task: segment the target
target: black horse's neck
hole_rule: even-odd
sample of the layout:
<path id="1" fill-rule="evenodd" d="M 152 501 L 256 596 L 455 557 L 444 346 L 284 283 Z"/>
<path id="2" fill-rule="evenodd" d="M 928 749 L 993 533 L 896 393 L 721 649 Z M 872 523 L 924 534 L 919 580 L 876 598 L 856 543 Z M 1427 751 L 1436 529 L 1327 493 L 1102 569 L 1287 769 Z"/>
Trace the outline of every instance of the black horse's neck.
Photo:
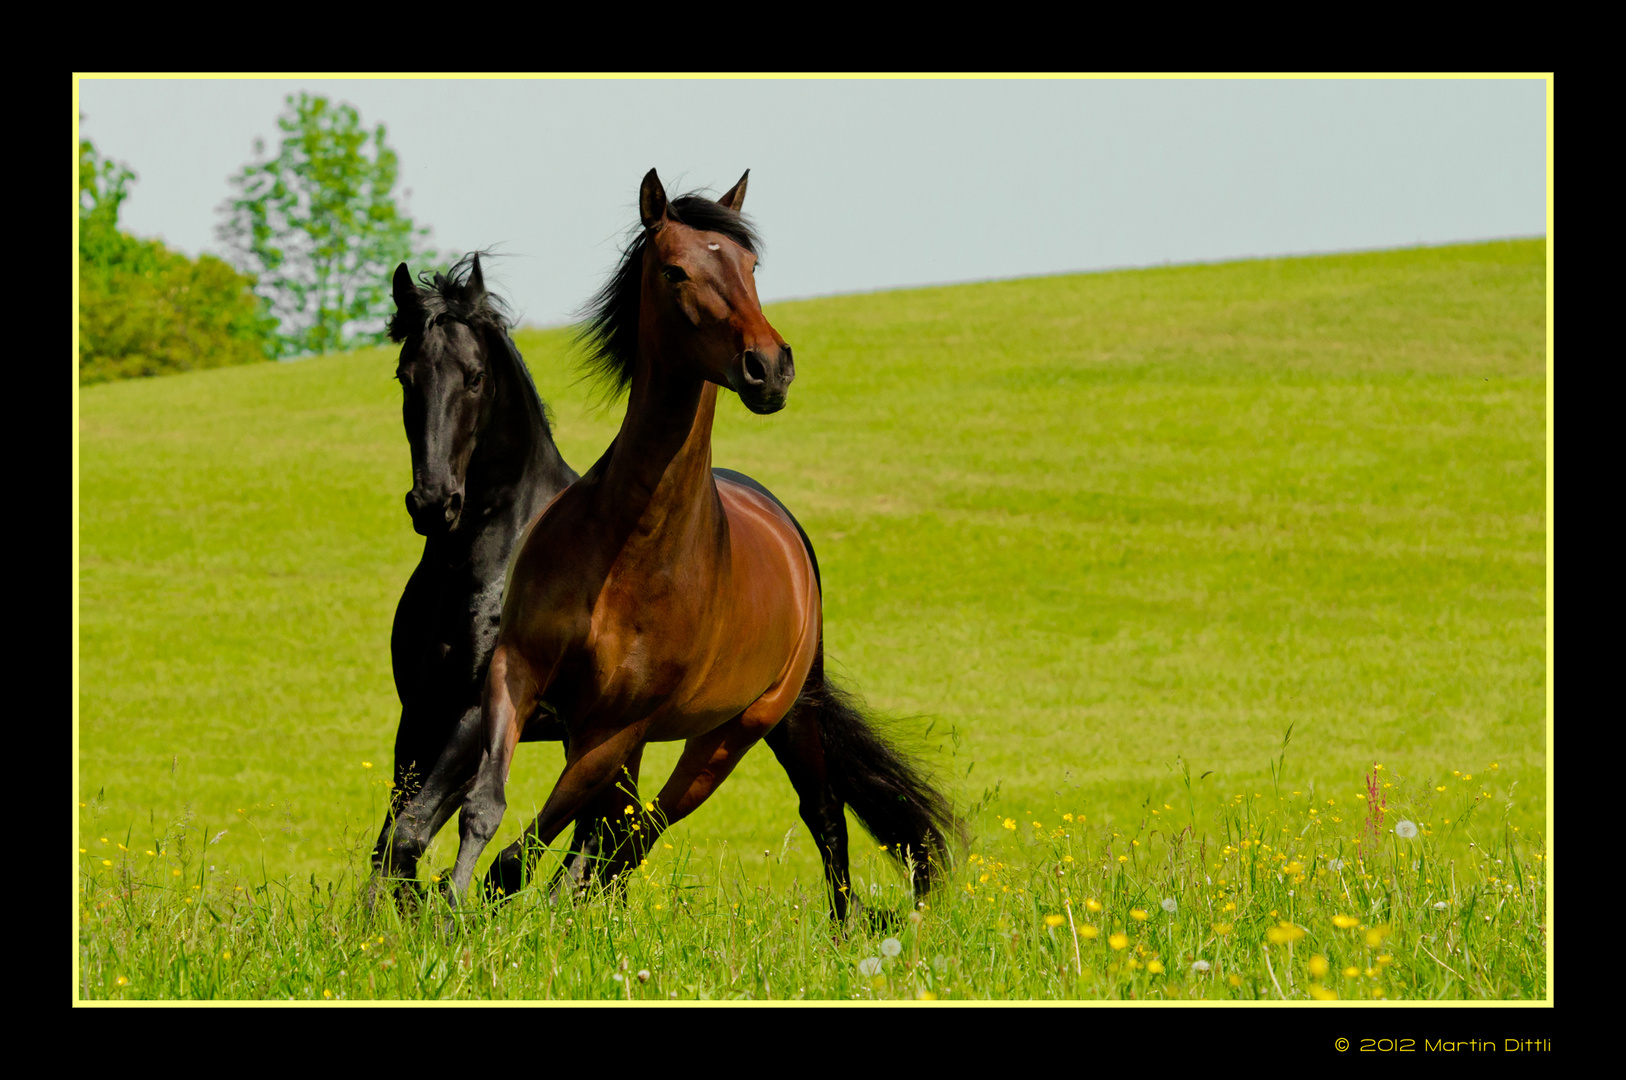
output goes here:
<path id="1" fill-rule="evenodd" d="M 438 555 L 454 566 L 473 559 L 505 565 L 515 536 L 552 497 L 578 477 L 564 461 L 553 440 L 543 404 L 519 352 L 508 335 L 500 329 L 486 329 L 487 365 L 495 384 L 493 400 L 477 436 L 466 473 L 464 509 L 457 528 L 426 543 L 425 558 Z"/>

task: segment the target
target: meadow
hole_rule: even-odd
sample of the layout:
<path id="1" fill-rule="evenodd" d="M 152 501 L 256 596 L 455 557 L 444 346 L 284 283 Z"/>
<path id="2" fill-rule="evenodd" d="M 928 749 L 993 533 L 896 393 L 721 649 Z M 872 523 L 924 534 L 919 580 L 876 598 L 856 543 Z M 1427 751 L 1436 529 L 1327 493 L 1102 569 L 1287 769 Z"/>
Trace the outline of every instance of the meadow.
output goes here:
<path id="1" fill-rule="evenodd" d="M 622 908 L 599 901 L 553 909 L 529 891 L 494 913 L 468 915 L 449 944 L 434 908 L 363 918 L 353 898 L 382 815 L 397 708 L 388 660 L 390 618 L 420 549 L 402 504 L 410 472 L 390 349 L 96 386 L 80 392 L 78 781 L 75 868 L 79 997 L 208 997 L 1326 997 L 1532 998 L 1546 994 L 1545 243 L 1510 242 L 1053 277 L 781 303 L 766 310 L 800 361 L 788 409 L 758 418 L 724 394 L 713 460 L 760 478 L 797 514 L 816 546 L 825 582 L 826 643 L 835 673 L 921 750 L 966 809 L 974 837 L 943 890 L 913 912 L 886 855 L 855 841 L 855 890 L 894 919 L 829 934 L 816 854 L 773 755 L 759 750 L 650 857 Z M 516 333 L 571 464 L 584 470 L 614 435 L 621 409 L 579 381 L 567 329 Z M 497 851 L 536 813 L 563 760 L 556 744 L 520 747 Z M 657 784 L 676 758 L 677 746 L 651 746 L 643 774 Z M 452 860 L 451 829 L 431 849 L 426 876 Z"/>

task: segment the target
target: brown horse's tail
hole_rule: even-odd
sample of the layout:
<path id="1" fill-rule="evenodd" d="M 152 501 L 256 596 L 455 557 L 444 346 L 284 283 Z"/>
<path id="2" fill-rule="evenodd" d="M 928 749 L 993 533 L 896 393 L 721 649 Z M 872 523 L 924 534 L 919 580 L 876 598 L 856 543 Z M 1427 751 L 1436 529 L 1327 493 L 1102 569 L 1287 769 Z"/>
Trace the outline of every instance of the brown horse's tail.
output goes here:
<path id="1" fill-rule="evenodd" d="M 817 663 L 798 702 L 817 716 L 829 784 L 835 796 L 847 804 L 867 830 L 906 868 L 911 869 L 916 893 L 924 893 L 953 862 L 955 850 L 967 844 L 967 831 L 947 796 L 935 788 L 922 764 L 882 735 L 878 720 L 866 715 L 857 697 L 834 685 L 824 673 L 824 663 Z"/>

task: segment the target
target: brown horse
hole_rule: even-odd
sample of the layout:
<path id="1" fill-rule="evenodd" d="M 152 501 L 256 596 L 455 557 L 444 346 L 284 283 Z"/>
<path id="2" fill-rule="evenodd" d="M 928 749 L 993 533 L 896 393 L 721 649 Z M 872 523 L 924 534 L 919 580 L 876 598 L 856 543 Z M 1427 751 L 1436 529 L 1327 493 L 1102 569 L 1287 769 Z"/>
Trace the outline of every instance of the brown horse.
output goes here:
<path id="1" fill-rule="evenodd" d="M 639 192 L 643 231 L 597 299 L 588 331 L 599 365 L 630 398 L 616 439 L 593 467 L 538 515 L 515 551 L 485 692 L 482 760 L 461 817 L 461 846 L 449 886 L 454 904 L 468 888 L 475 864 L 505 813 L 505 779 L 527 723 L 542 715 L 560 720 L 566 732 L 566 766 L 536 820 L 490 868 L 491 890 L 512 893 L 528 878 L 533 858 L 579 815 L 607 820 L 620 832 L 601 871 L 606 880 L 638 862 L 661 830 L 692 812 L 718 787 L 752 746 L 766 737 L 798 792 L 801 813 L 821 849 L 836 918 L 846 915 L 848 882 L 845 804 L 912 871 L 917 892 L 928 887 L 963 827 L 914 763 L 881 738 L 848 697 L 828 684 L 823 671 L 821 587 L 812 551 L 799 525 L 771 495 L 711 470 L 711 432 L 719 385 L 731 388 L 754 413 L 783 409 L 794 372 L 791 349 L 765 318 L 754 287 L 757 237 L 739 213 L 747 178 L 715 202 L 693 194 L 669 201 L 653 169 Z M 674 740 L 687 744 L 671 777 L 653 800 L 641 804 L 633 788 L 645 743 Z"/>

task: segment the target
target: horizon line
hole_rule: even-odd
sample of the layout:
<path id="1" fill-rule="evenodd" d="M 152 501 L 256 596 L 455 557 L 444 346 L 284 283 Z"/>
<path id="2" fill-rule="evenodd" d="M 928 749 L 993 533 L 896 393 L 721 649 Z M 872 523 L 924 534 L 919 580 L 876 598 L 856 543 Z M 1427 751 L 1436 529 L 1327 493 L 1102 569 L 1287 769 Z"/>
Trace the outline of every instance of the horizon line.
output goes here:
<path id="1" fill-rule="evenodd" d="M 957 279 L 781 297 L 762 302 L 765 308 L 769 305 L 950 287 L 1114 273 L 1288 259 L 1305 259 L 1510 242 L 1524 240 L 1547 240 L 1547 234 L 1516 234 L 1432 242 L 1419 241 L 1411 244 L 1246 255 L 1134 264 L 1118 264 L 1092 268 L 1037 272 L 998 277 Z M 522 319 L 514 325 L 515 330 L 558 330 L 577 326 L 580 320 L 565 320 L 541 323 Z"/>

